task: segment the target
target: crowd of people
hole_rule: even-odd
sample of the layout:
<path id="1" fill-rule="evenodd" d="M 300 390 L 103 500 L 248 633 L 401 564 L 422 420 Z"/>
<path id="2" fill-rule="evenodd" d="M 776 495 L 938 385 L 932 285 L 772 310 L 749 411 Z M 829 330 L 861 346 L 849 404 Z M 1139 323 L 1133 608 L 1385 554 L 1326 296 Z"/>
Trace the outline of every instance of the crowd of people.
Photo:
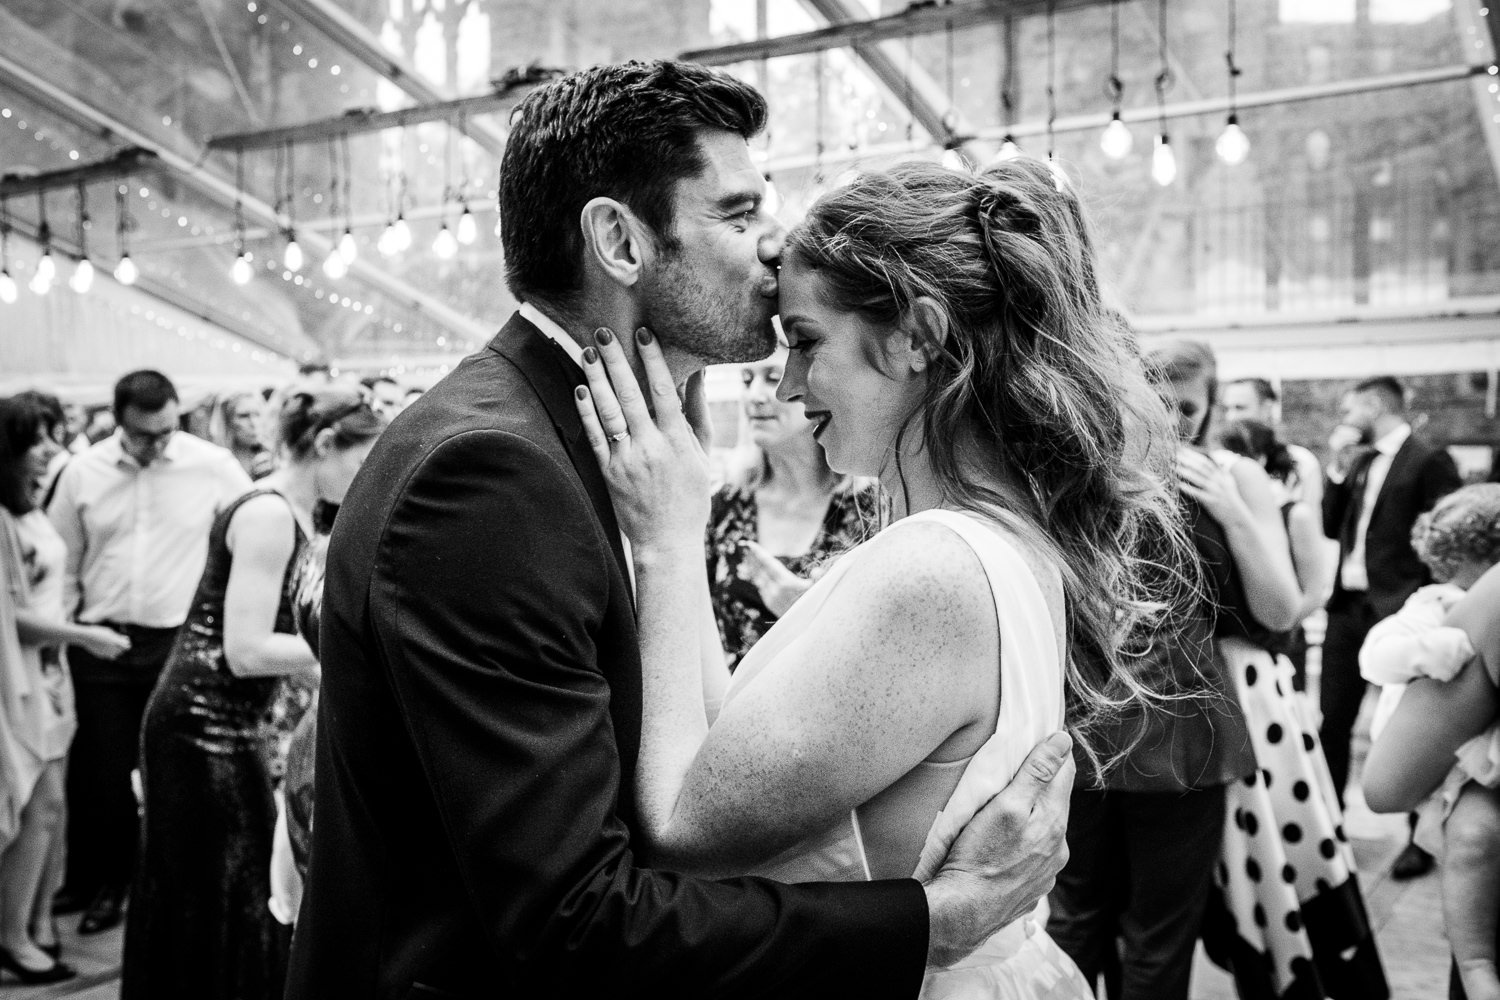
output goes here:
<path id="1" fill-rule="evenodd" d="M 0 973 L 38 984 L 75 975 L 59 947 L 57 916 L 78 912 L 82 934 L 126 923 L 121 995 L 253 998 L 555 992 L 1077 999 L 1186 1000 L 1199 941 L 1247 999 L 1390 996 L 1343 822 L 1355 724 L 1369 682 L 1383 686 L 1363 785 L 1372 807 L 1413 814 L 1410 873 L 1440 856 L 1456 996 L 1495 1000 L 1500 888 L 1500 484 L 1462 485 L 1449 453 L 1413 431 L 1405 388 L 1390 376 L 1361 380 L 1343 398 L 1326 461 L 1285 440 L 1271 381 L 1221 381 L 1209 346 L 1176 340 L 1145 351 L 1104 297 L 1081 199 L 1043 163 L 1021 157 L 973 173 L 917 162 L 863 175 L 821 196 L 789 232 L 768 212 L 747 142 L 766 126 L 761 95 L 733 78 L 683 63 L 635 63 L 589 69 L 534 91 L 512 121 L 499 190 L 509 284 L 524 305 L 492 342 L 426 393 L 378 375 L 358 384 L 318 378 L 184 407 L 170 378 L 147 369 L 120 378 L 105 423 L 38 390 L 0 401 Z M 720 485 L 708 481 L 701 370 L 712 362 L 742 366 L 741 446 Z M 1313 706 L 1305 621 L 1326 614 Z"/>

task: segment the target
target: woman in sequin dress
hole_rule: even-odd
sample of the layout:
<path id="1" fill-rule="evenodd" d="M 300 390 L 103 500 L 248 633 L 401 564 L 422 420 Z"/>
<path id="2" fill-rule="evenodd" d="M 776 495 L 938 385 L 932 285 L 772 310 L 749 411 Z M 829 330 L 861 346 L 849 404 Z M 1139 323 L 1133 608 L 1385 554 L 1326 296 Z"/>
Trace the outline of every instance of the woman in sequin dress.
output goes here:
<path id="1" fill-rule="evenodd" d="M 384 424 L 356 391 L 330 387 L 291 395 L 280 411 L 278 445 L 283 457 L 279 469 L 225 510 L 211 529 L 209 555 L 194 603 L 147 709 L 141 742 L 145 809 L 142 859 L 131 895 L 122 978 L 122 998 L 192 997 L 196 1000 L 280 1000 L 290 937 L 268 912 L 269 874 L 275 808 L 265 752 L 265 714 L 282 678 L 315 672 L 316 658 L 293 624 L 294 567 L 310 533 L 315 503 L 339 502 Z"/>

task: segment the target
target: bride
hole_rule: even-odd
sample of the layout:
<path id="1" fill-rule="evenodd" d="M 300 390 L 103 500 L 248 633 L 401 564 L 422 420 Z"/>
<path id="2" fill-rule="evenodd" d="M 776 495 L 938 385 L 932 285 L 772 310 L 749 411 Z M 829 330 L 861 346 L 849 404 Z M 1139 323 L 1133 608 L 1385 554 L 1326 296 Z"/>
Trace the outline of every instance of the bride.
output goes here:
<path id="1" fill-rule="evenodd" d="M 835 564 L 746 656 L 731 682 L 711 619 L 701 542 L 710 498 L 704 464 L 658 345 L 645 329 L 635 336 L 647 383 L 643 394 L 620 342 L 606 332 L 584 356 L 588 388 L 578 390 L 579 411 L 632 547 L 642 648 L 644 715 L 637 790 L 648 855 L 656 866 L 712 875 L 755 873 L 793 882 L 930 876 L 966 820 L 1010 779 L 1031 747 L 1066 723 L 1087 753 L 1090 721 L 1130 700 L 1152 697 L 1130 674 L 1121 651 L 1172 599 L 1136 557 L 1150 539 L 1179 540 L 1174 505 L 1157 474 L 1172 457 L 1162 412 L 1132 343 L 1101 303 L 1092 246 L 1079 202 L 1038 162 L 1018 158 L 976 176 L 918 162 L 866 176 L 821 198 L 787 239 L 780 278 L 781 323 L 790 352 L 778 397 L 802 403 L 835 472 L 878 477 L 893 499 L 895 522 Z M 1085 998 L 1093 994 L 1075 967 L 1029 917 L 1005 927 L 973 956 L 928 971 L 923 996 Z"/>

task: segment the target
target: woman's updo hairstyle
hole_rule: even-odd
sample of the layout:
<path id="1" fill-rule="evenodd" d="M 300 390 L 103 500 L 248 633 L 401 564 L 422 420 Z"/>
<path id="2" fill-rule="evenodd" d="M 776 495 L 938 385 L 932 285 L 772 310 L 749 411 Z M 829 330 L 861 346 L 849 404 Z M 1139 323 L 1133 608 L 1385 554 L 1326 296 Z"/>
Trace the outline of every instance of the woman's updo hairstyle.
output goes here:
<path id="1" fill-rule="evenodd" d="M 282 403 L 277 423 L 277 444 L 292 460 L 302 460 L 309 456 L 320 433 L 328 428 L 334 431 L 333 445 L 337 450 L 344 450 L 377 437 L 384 428 L 384 421 L 369 405 L 363 394 L 357 388 L 338 386 L 295 389 Z"/>
<path id="2" fill-rule="evenodd" d="M 1022 157 L 998 163 L 977 174 L 917 161 L 863 176 L 819 199 L 787 239 L 784 256 L 822 278 L 830 304 L 864 318 L 887 344 L 919 298 L 929 299 L 947 320 L 942 343 L 930 345 L 927 389 L 901 430 L 902 437 L 916 430 L 949 503 L 1005 519 L 1037 548 L 1051 554 L 1062 575 L 1067 600 L 1069 720 L 1086 751 L 1093 726 L 1130 703 L 1155 699 L 1138 678 L 1135 663 L 1155 632 L 1186 607 L 1194 565 L 1170 483 L 1175 444 L 1157 395 L 1148 383 L 1132 332 L 1102 298 L 1091 234 L 1077 196 L 1039 160 Z"/>

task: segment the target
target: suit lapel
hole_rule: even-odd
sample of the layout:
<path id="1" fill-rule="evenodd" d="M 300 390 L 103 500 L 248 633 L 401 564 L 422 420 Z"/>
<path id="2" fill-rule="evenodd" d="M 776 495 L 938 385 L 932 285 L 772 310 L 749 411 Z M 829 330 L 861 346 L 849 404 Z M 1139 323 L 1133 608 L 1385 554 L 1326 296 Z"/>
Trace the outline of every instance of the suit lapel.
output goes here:
<path id="1" fill-rule="evenodd" d="M 1394 455 L 1380 490 L 1373 503 L 1371 514 L 1372 523 L 1379 512 L 1387 496 L 1394 495 L 1393 490 L 1404 490 L 1408 481 L 1412 478 L 1414 467 L 1422 458 L 1422 450 L 1414 435 L 1409 435 Z"/>
<path id="2" fill-rule="evenodd" d="M 583 374 L 560 346 L 518 314 L 511 319 L 492 340 L 488 347 L 510 360 L 529 382 L 544 406 L 595 508 L 621 573 L 628 581 L 629 575 L 620 532 L 606 483 L 595 457 L 587 442 L 576 408 L 574 389 L 585 382 Z"/>

